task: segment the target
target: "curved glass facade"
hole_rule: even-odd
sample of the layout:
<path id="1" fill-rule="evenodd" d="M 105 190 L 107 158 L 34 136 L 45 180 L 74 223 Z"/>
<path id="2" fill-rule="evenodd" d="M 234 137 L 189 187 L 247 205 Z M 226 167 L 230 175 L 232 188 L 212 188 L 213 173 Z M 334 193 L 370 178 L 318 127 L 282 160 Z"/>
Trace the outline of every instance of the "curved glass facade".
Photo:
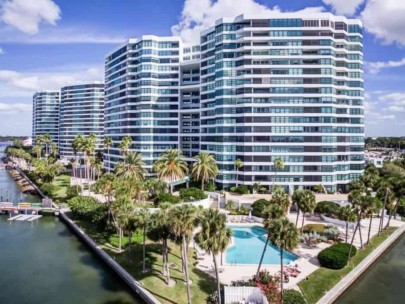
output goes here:
<path id="1" fill-rule="evenodd" d="M 80 85 L 68 86 L 61 88 L 60 120 L 59 141 L 59 150 L 62 158 L 72 158 L 74 155 L 72 147 L 72 142 L 75 137 L 80 134 L 86 136 L 93 133 L 97 136 L 97 140 L 96 150 L 101 150 L 103 145 L 104 115 L 104 84 L 84 84 Z"/>
<path id="2" fill-rule="evenodd" d="M 33 112 L 32 133 L 33 143 L 35 144 L 36 137 L 40 135 L 47 134 L 51 136 L 53 143 L 58 144 L 59 136 L 59 106 L 60 100 L 58 91 L 44 91 L 35 93 L 33 97 Z"/>
<path id="3" fill-rule="evenodd" d="M 216 182 L 226 188 L 236 184 L 236 171 L 234 161 L 239 158 L 245 163 L 238 173 L 239 184 L 251 185 L 258 183 L 270 187 L 273 181 L 291 191 L 295 188 L 308 188 L 321 184 L 333 191 L 346 188 L 349 182 L 361 175 L 364 164 L 364 131 L 362 26 L 360 21 L 325 13 L 298 15 L 285 13 L 278 18 L 262 19 L 242 15 L 234 19 L 221 19 L 212 27 L 201 32 L 199 46 L 183 46 L 178 37 L 143 36 L 141 40 L 131 40 L 124 46 L 111 53 L 106 59 L 106 90 L 105 131 L 114 141 L 112 165 L 119 159 L 117 146 L 122 137 L 128 134 L 132 136 L 134 143 L 132 149 L 140 151 L 149 165 L 166 149 L 180 147 L 187 156 L 192 156 L 200 150 L 206 150 L 214 154 L 220 169 Z M 275 176 L 274 161 L 278 157 L 285 162 L 285 168 Z"/>

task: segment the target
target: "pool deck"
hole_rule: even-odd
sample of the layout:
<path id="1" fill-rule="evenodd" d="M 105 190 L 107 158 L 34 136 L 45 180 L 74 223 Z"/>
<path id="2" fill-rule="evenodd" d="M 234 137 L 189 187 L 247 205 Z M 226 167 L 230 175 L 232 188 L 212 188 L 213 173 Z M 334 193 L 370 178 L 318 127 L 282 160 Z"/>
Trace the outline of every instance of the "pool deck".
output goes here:
<path id="1" fill-rule="evenodd" d="M 321 250 L 330 246 L 330 244 L 324 243 L 320 243 L 315 246 L 308 246 L 304 244 L 301 244 L 293 251 L 299 258 L 296 262 L 301 270 L 301 272 L 296 278 L 290 277 L 289 282 L 284 284 L 286 288 L 291 288 L 298 289 L 298 283 L 320 267 L 317 257 L 318 254 Z M 220 272 L 219 276 L 221 283 L 228 285 L 233 281 L 240 280 L 247 280 L 257 273 L 257 265 L 225 265 L 225 258 L 226 252 L 224 252 L 222 259 L 223 263 L 221 263 L 221 256 L 216 257 L 219 263 Z M 212 255 L 205 254 L 202 259 L 200 259 L 197 267 L 203 271 L 215 276 L 215 273 L 213 269 Z M 365 219 L 361 222 L 363 242 L 367 242 L 367 238 L 369 223 L 369 219 Z M 272 274 L 277 274 L 280 270 L 280 265 L 263 265 L 261 269 L 266 269 Z M 375 218 L 372 222 L 371 237 L 378 233 L 379 218 Z M 263 226 L 261 223 L 227 223 L 231 226 Z M 326 223 L 313 217 L 306 217 L 305 224 Z M 391 220 L 391 226 L 403 226 L 405 223 L 397 220 Z M 296 217 L 296 213 L 292 213 L 287 216 L 291 222 L 295 223 Z M 357 233 L 353 244 L 358 248 L 360 245 L 360 239 Z M 349 228 L 348 239 L 351 240 L 353 231 Z M 338 227 L 344 237 L 345 230 L 344 227 Z M 298 227 L 301 227 L 301 218 L 300 216 Z"/>

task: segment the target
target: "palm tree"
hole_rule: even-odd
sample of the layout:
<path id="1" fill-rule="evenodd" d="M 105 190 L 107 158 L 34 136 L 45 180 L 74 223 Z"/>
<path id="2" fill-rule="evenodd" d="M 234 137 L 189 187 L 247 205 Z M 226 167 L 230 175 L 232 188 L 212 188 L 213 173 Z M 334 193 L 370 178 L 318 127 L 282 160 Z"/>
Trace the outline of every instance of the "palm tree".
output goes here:
<path id="1" fill-rule="evenodd" d="M 252 187 L 254 193 L 259 193 L 260 189 L 261 191 L 262 185 L 259 183 L 254 183 Z"/>
<path id="2" fill-rule="evenodd" d="M 104 137 L 103 143 L 105 148 L 107 149 L 108 165 L 108 172 L 110 172 L 110 148 L 112 145 L 113 144 L 112 139 L 111 137 Z"/>
<path id="3" fill-rule="evenodd" d="M 377 191 L 377 197 L 384 202 L 382 207 L 378 233 L 379 236 L 381 232 L 382 231 L 384 226 L 384 222 L 385 212 L 387 204 L 391 205 L 395 198 L 393 194 L 392 186 L 389 180 L 383 179 L 381 182 Z"/>
<path id="4" fill-rule="evenodd" d="M 385 228 L 386 230 L 390 225 L 390 223 L 393 215 L 395 215 L 398 206 L 405 195 L 405 180 L 402 178 L 398 177 L 394 177 L 390 179 L 390 182 L 393 186 L 393 191 L 395 199 L 395 205 L 391 206 L 390 207 L 390 211 L 388 221 Z"/>
<path id="5" fill-rule="evenodd" d="M 38 159 L 40 159 L 42 150 L 42 147 L 40 145 L 36 145 L 33 147 L 33 151 L 36 155 Z"/>
<path id="6" fill-rule="evenodd" d="M 354 210 L 350 205 L 345 205 L 347 206 L 342 207 L 339 209 L 339 213 L 338 215 L 339 219 L 346 222 L 345 229 L 346 227 L 345 236 L 345 243 L 347 243 L 348 239 L 348 228 L 349 222 L 354 222 L 356 219 L 356 214 Z"/>
<path id="7" fill-rule="evenodd" d="M 269 204 L 263 211 L 262 213 L 263 217 L 267 220 L 271 220 L 278 219 L 284 217 L 285 217 L 285 208 L 280 204 Z M 256 275 L 257 276 L 259 275 L 260 271 L 262 265 L 266 250 L 267 250 L 268 244 L 270 240 L 270 236 L 268 234 L 266 240 L 259 263 Z"/>
<path id="8" fill-rule="evenodd" d="M 124 155 L 125 156 L 128 152 L 132 143 L 132 137 L 128 135 L 127 135 L 123 137 L 118 147 L 121 151 L 122 155 Z"/>
<path id="9" fill-rule="evenodd" d="M 275 170 L 273 182 L 272 187 L 273 189 L 275 184 L 277 173 L 277 172 L 283 170 L 284 168 L 284 163 L 282 159 L 278 157 L 279 158 L 275 158 L 273 164 Z"/>
<path id="10" fill-rule="evenodd" d="M 295 190 L 292 196 L 292 202 L 295 206 L 297 211 L 296 224 L 295 222 L 297 229 L 298 227 L 298 223 L 300 211 L 299 205 L 303 199 L 304 194 L 304 190 L 300 189 L 296 190 Z"/>
<path id="11" fill-rule="evenodd" d="M 48 159 L 49 155 L 49 148 L 48 150 L 49 145 L 53 142 L 52 141 L 51 137 L 49 133 L 45 133 L 47 134 L 43 134 L 42 141 L 45 145 L 45 150 L 46 156 Z"/>
<path id="12" fill-rule="evenodd" d="M 76 159 L 76 156 L 78 152 L 82 152 L 82 150 L 85 138 L 80 134 L 78 134 L 74 139 L 72 142 L 72 148 L 74 152 Z M 80 182 L 82 190 L 83 192 L 82 177 L 82 173 L 81 166 L 82 164 L 80 156 L 79 159 L 79 167 L 78 165 L 79 170 L 79 174 Z"/>
<path id="13" fill-rule="evenodd" d="M 232 235 L 232 231 L 228 228 L 226 228 L 226 215 L 218 211 L 218 209 L 205 209 L 202 213 L 198 220 L 201 226 L 201 230 L 195 236 L 195 242 L 204 250 L 208 253 L 212 255 L 216 276 L 217 286 L 218 299 L 218 303 L 221 304 L 221 291 L 217 261 L 216 257 L 226 249 L 230 242 Z"/>
<path id="14" fill-rule="evenodd" d="M 381 207 L 381 201 L 376 198 L 373 197 L 370 201 L 370 204 L 365 212 L 367 217 L 369 217 L 370 220 L 369 223 L 368 235 L 366 244 L 369 244 L 371 233 L 372 222 L 373 216 L 374 213 L 378 213 Z"/>
<path id="15" fill-rule="evenodd" d="M 108 206 L 108 222 L 110 222 L 110 217 L 112 214 L 112 202 L 113 196 L 115 191 L 116 179 L 115 175 L 111 173 L 106 173 L 95 183 L 94 187 L 96 192 L 102 194 L 105 198 L 106 202 Z"/>
<path id="16" fill-rule="evenodd" d="M 120 161 L 115 170 L 116 171 L 116 175 L 121 177 L 125 179 L 130 178 L 139 180 L 143 180 L 145 175 L 146 173 L 147 175 L 147 170 L 144 168 L 145 164 L 142 159 L 142 154 L 138 152 L 130 152 L 124 157 L 124 161 Z"/>
<path id="17" fill-rule="evenodd" d="M 119 245 L 118 249 L 120 253 L 122 250 L 122 240 L 124 232 L 125 226 L 126 228 L 129 224 L 134 214 L 134 205 L 131 200 L 127 197 L 123 196 L 116 199 L 113 204 L 113 208 L 112 208 L 115 220 L 115 223 L 118 231 L 119 241 Z"/>
<path id="18" fill-rule="evenodd" d="M 166 279 L 166 284 L 169 285 L 170 283 L 170 272 L 168 250 L 168 239 L 172 236 L 170 222 L 171 221 L 170 214 L 171 213 L 170 208 L 173 206 L 169 203 L 161 203 L 159 210 L 151 215 L 151 223 L 152 228 L 148 232 L 149 238 L 155 241 L 162 240 L 162 258 L 163 262 L 162 269 L 162 273 Z"/>
<path id="19" fill-rule="evenodd" d="M 167 192 L 168 188 L 166 183 L 158 179 L 154 178 L 151 178 L 146 180 L 146 186 L 148 190 L 150 198 L 151 197 L 156 197 L 161 194 Z"/>
<path id="20" fill-rule="evenodd" d="M 89 136 L 85 138 L 82 144 L 82 150 L 84 153 L 86 157 L 86 163 L 87 179 L 90 179 L 90 167 L 91 157 L 92 157 L 95 150 L 96 145 L 96 141 L 97 139 L 95 134 L 90 134 Z"/>
<path id="21" fill-rule="evenodd" d="M 301 195 L 299 200 L 297 201 L 299 210 L 302 211 L 302 219 L 301 234 L 303 233 L 305 218 L 305 214 L 309 212 L 312 213 L 316 206 L 316 200 L 315 196 L 312 191 L 306 190 L 304 190 Z"/>
<path id="22" fill-rule="evenodd" d="M 172 231 L 181 241 L 182 247 L 181 249 L 182 253 L 182 257 L 185 274 L 186 279 L 187 293 L 188 304 L 192 304 L 191 303 L 190 282 L 188 268 L 187 239 L 189 239 L 192 234 L 193 230 L 195 226 L 196 216 L 196 210 L 193 206 L 189 205 L 181 205 L 171 209 L 170 215 L 171 221 L 171 227 Z"/>
<path id="23" fill-rule="evenodd" d="M 201 181 L 201 189 L 204 190 L 204 184 L 207 180 L 211 179 L 214 179 L 218 173 L 218 167 L 216 163 L 215 158 L 210 154 L 206 152 L 202 151 L 200 151 L 200 153 L 195 157 L 195 161 L 192 166 L 191 175 L 196 179 Z"/>
<path id="24" fill-rule="evenodd" d="M 239 169 L 243 167 L 244 165 L 244 164 L 241 159 L 239 159 L 239 158 L 235 160 L 234 164 L 236 171 L 236 187 L 238 187 L 238 181 Z"/>
<path id="25" fill-rule="evenodd" d="M 170 183 L 170 192 L 173 193 L 173 182 L 177 180 L 183 179 L 188 170 L 188 167 L 186 162 L 180 149 L 169 149 L 163 153 L 159 159 L 154 163 L 153 169 L 157 174 L 158 178 L 165 181 L 168 180 Z"/>
<path id="26" fill-rule="evenodd" d="M 147 230 L 150 220 L 150 214 L 148 209 L 146 208 L 141 208 L 137 213 L 135 217 L 135 225 L 141 229 L 142 229 L 143 239 L 143 250 L 142 261 L 143 269 L 142 267 L 144 274 L 146 271 L 146 267 L 145 262 L 146 258 L 145 253 L 146 255 L 146 242 L 145 244 Z"/>
<path id="27" fill-rule="evenodd" d="M 285 250 L 291 251 L 298 245 L 299 241 L 299 233 L 297 229 L 294 224 L 290 222 L 287 218 L 283 217 L 283 218 L 271 220 L 266 220 L 264 225 L 267 230 L 272 245 L 280 247 L 280 262 L 281 280 L 280 278 L 281 286 L 281 303 L 283 303 L 283 292 L 284 270 L 283 259 Z"/>
<path id="28" fill-rule="evenodd" d="M 56 158 L 58 154 L 58 148 L 57 144 L 53 143 L 51 144 L 51 148 L 50 155 L 54 158 Z"/>

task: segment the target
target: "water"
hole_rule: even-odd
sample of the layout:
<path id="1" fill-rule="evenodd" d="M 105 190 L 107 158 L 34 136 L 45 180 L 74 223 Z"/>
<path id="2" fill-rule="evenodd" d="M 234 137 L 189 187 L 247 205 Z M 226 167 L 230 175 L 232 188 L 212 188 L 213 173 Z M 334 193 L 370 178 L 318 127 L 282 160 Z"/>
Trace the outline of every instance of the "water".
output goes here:
<path id="1" fill-rule="evenodd" d="M 373 264 L 347 291 L 343 293 L 341 297 L 334 304 L 371 304 L 378 303 L 391 304 L 404 303 L 405 295 L 405 234 L 403 234 L 398 241 Z"/>
<path id="2" fill-rule="evenodd" d="M 25 222 L 7 221 L 7 215 L 0 215 L 0 303 L 27 304 L 35 303 L 52 304 L 56 303 L 61 304 L 75 303 L 86 304 L 113 304 L 142 303 L 141 299 L 137 300 L 117 276 L 113 273 L 82 243 L 68 229 L 58 218 L 52 216 L 44 217 L 34 222 Z M 12 192 L 18 197 L 20 192 L 6 170 L 0 168 L 0 187 Z M 23 196 L 23 201 L 38 200 L 35 196 Z"/>
<path id="3" fill-rule="evenodd" d="M 233 232 L 234 245 L 226 250 L 226 262 L 229 264 L 259 264 L 262 252 L 267 238 L 263 235 L 267 233 L 266 230 L 258 226 L 228 226 Z M 279 248 L 269 244 L 263 260 L 263 264 L 268 265 L 280 265 L 280 252 Z M 297 256 L 289 252 L 284 251 L 283 258 L 283 263 L 287 264 L 297 259 Z"/>

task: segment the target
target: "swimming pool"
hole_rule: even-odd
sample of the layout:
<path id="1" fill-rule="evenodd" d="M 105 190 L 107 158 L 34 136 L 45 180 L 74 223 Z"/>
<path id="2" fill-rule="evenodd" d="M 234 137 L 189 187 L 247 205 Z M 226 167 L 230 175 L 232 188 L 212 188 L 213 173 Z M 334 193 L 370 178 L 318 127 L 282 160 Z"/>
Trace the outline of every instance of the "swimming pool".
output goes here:
<path id="1" fill-rule="evenodd" d="M 227 226 L 233 231 L 233 244 L 226 250 L 226 264 L 259 264 L 266 239 L 265 235 L 267 232 L 264 228 L 257 226 L 231 226 Z M 263 261 L 263 265 L 280 265 L 280 251 L 278 247 L 272 246 L 269 242 Z M 283 262 L 287 264 L 294 261 L 298 258 L 295 254 L 284 251 L 283 258 Z"/>

